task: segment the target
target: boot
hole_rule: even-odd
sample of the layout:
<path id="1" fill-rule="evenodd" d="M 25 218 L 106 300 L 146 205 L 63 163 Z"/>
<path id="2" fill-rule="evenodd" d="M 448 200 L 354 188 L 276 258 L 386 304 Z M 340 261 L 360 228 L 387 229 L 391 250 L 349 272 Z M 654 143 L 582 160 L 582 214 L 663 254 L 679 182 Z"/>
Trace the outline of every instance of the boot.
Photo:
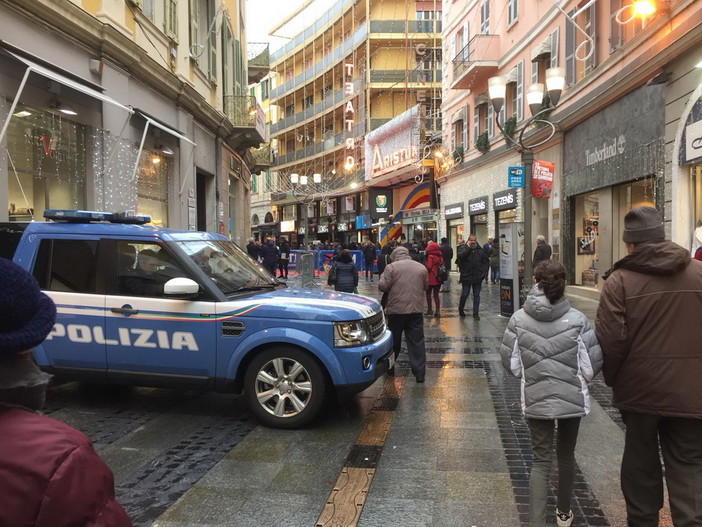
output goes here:
<path id="1" fill-rule="evenodd" d="M 427 309 L 426 313 L 425 311 L 425 316 L 428 316 L 429 317 L 433 315 L 433 311 L 431 309 Z"/>

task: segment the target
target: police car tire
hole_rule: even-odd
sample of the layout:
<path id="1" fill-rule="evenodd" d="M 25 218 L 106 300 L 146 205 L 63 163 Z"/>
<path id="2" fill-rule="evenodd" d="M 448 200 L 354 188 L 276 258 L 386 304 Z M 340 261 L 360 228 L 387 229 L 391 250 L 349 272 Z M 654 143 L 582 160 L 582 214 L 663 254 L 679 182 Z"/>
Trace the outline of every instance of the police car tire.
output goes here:
<path id="1" fill-rule="evenodd" d="M 322 368 L 316 360 L 307 353 L 299 349 L 282 346 L 276 346 L 256 355 L 247 369 L 244 382 L 245 396 L 250 410 L 264 425 L 276 428 L 292 429 L 301 427 L 312 421 L 322 409 L 327 396 L 328 386 L 328 380 Z M 296 380 L 309 383 L 311 387 L 309 398 L 304 400 L 305 406 L 300 412 L 290 412 L 288 416 L 275 416 L 269 406 L 274 405 L 279 397 L 275 397 L 268 401 L 269 407 L 258 400 L 258 393 L 268 387 L 259 384 L 258 375 L 264 368 L 270 374 L 273 360 L 282 359 L 285 368 L 288 372 L 291 365 L 298 364 L 304 369 Z"/>

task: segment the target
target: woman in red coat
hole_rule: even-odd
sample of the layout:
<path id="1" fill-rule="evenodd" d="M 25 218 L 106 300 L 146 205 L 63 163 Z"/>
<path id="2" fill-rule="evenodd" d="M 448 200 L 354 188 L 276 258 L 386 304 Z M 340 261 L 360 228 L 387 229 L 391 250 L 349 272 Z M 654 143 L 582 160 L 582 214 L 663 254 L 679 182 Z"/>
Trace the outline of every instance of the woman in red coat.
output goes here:
<path id="1" fill-rule="evenodd" d="M 49 376 L 37 369 L 30 350 L 42 342 L 54 325 L 56 309 L 51 299 L 40 291 L 37 283 L 31 275 L 7 259 L 0 258 L 0 527 L 131 527 L 132 523 L 114 497 L 113 474 L 93 449 L 90 441 L 85 435 L 65 424 L 37 413 L 43 407 Z"/>
<path id="2" fill-rule="evenodd" d="M 430 317 L 433 314 L 436 318 L 440 318 L 440 301 L 439 292 L 442 282 L 438 280 L 437 275 L 439 270 L 439 266 L 444 265 L 442 253 L 438 244 L 432 241 L 427 244 L 425 255 L 425 263 L 428 273 L 428 288 L 426 292 L 426 296 L 428 308 L 425 314 Z M 434 298 L 435 310 L 432 310 L 432 297 Z"/>

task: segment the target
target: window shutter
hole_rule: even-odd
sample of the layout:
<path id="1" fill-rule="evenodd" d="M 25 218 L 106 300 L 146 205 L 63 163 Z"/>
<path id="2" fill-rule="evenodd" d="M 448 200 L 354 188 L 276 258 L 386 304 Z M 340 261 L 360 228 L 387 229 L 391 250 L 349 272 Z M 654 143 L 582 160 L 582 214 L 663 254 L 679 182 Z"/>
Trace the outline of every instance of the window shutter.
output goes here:
<path id="1" fill-rule="evenodd" d="M 203 51 L 200 46 L 199 29 L 199 19 L 198 0 L 189 0 L 190 18 L 190 52 L 192 57 L 199 63 Z"/>
<path id="2" fill-rule="evenodd" d="M 165 9 L 164 26 L 164 31 L 167 35 L 177 41 L 177 0 L 166 0 L 164 5 Z"/>
<path id="3" fill-rule="evenodd" d="M 469 108 L 467 105 L 465 108 L 465 126 L 464 124 L 462 143 L 464 147 L 464 151 L 469 149 L 469 130 L 468 132 L 469 124 Z"/>
<path id="4" fill-rule="evenodd" d="M 622 35 L 621 31 L 620 26 L 615 20 L 616 14 L 621 7 L 621 0 L 610 0 L 610 52 L 618 48 L 622 45 Z"/>
<path id="5" fill-rule="evenodd" d="M 476 106 L 474 109 L 473 124 L 474 133 L 473 136 L 476 141 L 479 134 L 480 136 L 480 130 L 479 107 Z"/>
<path id="6" fill-rule="evenodd" d="M 559 61 L 559 28 L 556 28 L 551 34 L 551 48 L 550 63 L 550 67 L 558 67 Z"/>
<path id="7" fill-rule="evenodd" d="M 538 75 L 539 65 L 538 61 L 532 61 L 531 64 L 531 77 L 530 75 L 531 84 L 535 84 L 538 83 Z"/>
<path id="8" fill-rule="evenodd" d="M 565 64 L 566 74 L 565 76 L 566 86 L 572 86 L 575 82 L 575 28 L 571 17 L 575 11 L 571 10 L 568 14 L 569 15 L 566 19 L 565 24 Z"/>
<path id="9" fill-rule="evenodd" d="M 523 119 L 523 111 L 524 81 L 523 83 L 524 75 L 524 62 L 522 59 L 517 65 L 516 97 L 516 112 L 517 122 L 521 122 Z"/>
<path id="10" fill-rule="evenodd" d="M 587 62 L 586 67 L 586 74 L 593 70 L 597 64 L 597 47 L 596 18 L 597 14 L 596 9 L 597 4 L 595 2 L 589 9 L 589 18 L 590 28 L 588 33 L 592 40 L 592 53 Z"/>
<path id="11" fill-rule="evenodd" d="M 492 139 L 494 132 L 494 117 L 493 108 L 491 104 L 487 104 L 487 123 L 488 137 Z"/>

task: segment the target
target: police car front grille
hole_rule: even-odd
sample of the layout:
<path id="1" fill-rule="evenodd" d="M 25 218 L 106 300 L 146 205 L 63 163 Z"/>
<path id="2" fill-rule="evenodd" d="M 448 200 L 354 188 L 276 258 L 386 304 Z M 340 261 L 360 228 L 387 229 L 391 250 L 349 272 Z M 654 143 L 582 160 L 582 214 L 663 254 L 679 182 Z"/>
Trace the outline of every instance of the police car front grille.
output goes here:
<path id="1" fill-rule="evenodd" d="M 231 336 L 235 337 L 239 336 L 243 333 L 245 328 L 243 323 L 238 321 L 223 321 L 222 324 L 222 336 Z"/>
<path id="2" fill-rule="evenodd" d="M 372 339 L 373 341 L 377 340 L 383 334 L 385 330 L 385 324 L 384 317 L 382 311 L 367 319 L 370 328 Z"/>

